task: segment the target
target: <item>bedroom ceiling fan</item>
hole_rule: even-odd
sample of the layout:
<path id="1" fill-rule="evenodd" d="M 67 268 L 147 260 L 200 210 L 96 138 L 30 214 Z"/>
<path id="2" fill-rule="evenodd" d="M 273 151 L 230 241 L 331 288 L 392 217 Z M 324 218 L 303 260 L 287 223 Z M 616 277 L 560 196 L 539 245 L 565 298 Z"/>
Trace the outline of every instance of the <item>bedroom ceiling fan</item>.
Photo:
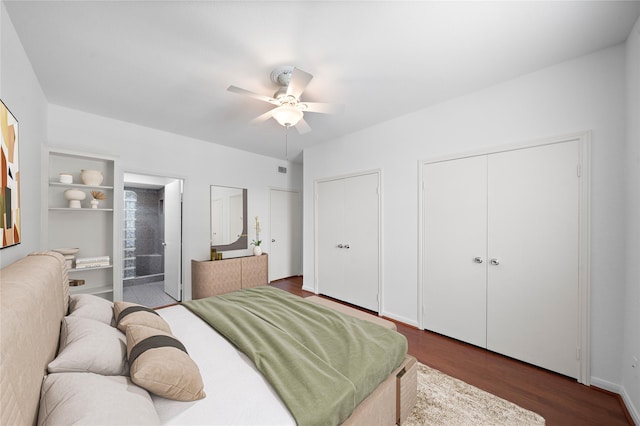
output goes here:
<path id="1" fill-rule="evenodd" d="M 262 101 L 267 102 L 276 107 L 252 120 L 252 124 L 263 122 L 273 117 L 278 123 L 287 128 L 293 126 L 302 134 L 309 132 L 311 129 L 304 119 L 304 112 L 325 113 L 337 113 L 343 108 L 339 105 L 315 102 L 303 102 L 299 98 L 313 77 L 311 74 L 291 66 L 283 66 L 272 70 L 270 77 L 273 82 L 281 87 L 271 97 L 259 94 L 231 85 L 227 90 L 231 92 L 249 96 Z"/>

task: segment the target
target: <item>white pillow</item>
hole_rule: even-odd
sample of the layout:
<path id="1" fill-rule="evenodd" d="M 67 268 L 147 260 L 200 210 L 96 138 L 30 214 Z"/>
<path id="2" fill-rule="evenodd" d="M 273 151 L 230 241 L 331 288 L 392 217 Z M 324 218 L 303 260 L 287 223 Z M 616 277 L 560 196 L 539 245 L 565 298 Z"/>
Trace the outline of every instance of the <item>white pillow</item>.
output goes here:
<path id="1" fill-rule="evenodd" d="M 103 376 L 90 373 L 60 373 L 47 375 L 42 386 L 38 422 L 40 426 L 69 425 L 73 424 L 84 425 L 159 425 L 160 421 L 148 392 L 132 383 L 128 377 L 120 376 Z"/>
<path id="2" fill-rule="evenodd" d="M 89 372 L 106 375 L 128 375 L 128 364 L 126 360 L 126 336 L 117 329 L 98 321 L 81 317 L 67 316 L 62 321 L 58 356 L 48 364 L 48 373 L 77 372 Z"/>
<path id="3" fill-rule="evenodd" d="M 72 316 L 76 316 L 93 319 L 109 325 L 115 325 L 113 307 L 113 303 L 105 299 L 95 295 L 87 294 L 70 295 L 69 314 Z"/>

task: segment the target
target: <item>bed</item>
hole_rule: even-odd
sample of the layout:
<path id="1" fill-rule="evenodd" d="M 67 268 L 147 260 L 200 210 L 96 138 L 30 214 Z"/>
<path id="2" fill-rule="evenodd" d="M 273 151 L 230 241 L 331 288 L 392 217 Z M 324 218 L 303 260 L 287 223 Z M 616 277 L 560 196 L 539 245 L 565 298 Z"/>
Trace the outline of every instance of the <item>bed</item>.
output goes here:
<path id="1" fill-rule="evenodd" d="M 80 368 L 76 372 L 58 368 L 64 353 L 57 351 L 62 329 L 63 341 L 68 342 L 72 323 L 102 322 L 100 330 L 113 334 L 117 332 L 115 317 L 86 320 L 75 318 L 84 314 L 98 317 L 100 311 L 93 304 L 109 306 L 110 302 L 94 297 L 87 302 L 88 297 L 69 296 L 68 279 L 63 257 L 55 253 L 34 253 L 3 269 L 1 273 L 1 296 L 0 423 L 16 425 L 74 423 L 89 423 L 94 415 L 103 422 L 114 424 L 176 424 L 279 425 L 296 424 L 296 421 L 278 393 L 254 362 L 185 306 L 177 305 L 157 310 L 154 314 L 169 325 L 171 332 L 198 370 L 206 397 L 194 398 L 189 402 L 161 397 L 132 383 L 135 364 L 125 364 L 97 374 Z M 347 424 L 389 425 L 403 422 L 415 400 L 415 359 L 407 355 L 355 409 L 342 423 Z M 72 393 L 59 397 L 59 389 L 69 392 L 68 378 L 80 381 L 81 386 Z M 91 353 L 108 354 L 112 351 L 91 349 Z M 61 401 L 70 404 L 68 409 L 57 409 Z M 119 347 L 126 352 L 126 343 L 119 337 Z M 327 424 L 322 419 L 303 423 Z M 88 334 L 94 339 L 101 333 L 93 332 Z M 121 402 L 123 395 L 130 399 Z M 90 346 L 97 349 L 98 342 Z"/>

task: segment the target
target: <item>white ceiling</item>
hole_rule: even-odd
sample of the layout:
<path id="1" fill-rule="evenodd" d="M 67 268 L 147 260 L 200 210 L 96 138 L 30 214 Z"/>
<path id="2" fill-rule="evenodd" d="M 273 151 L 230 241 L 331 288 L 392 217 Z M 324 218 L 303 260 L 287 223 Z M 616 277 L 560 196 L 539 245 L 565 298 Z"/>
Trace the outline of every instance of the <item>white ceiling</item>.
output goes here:
<path id="1" fill-rule="evenodd" d="M 249 121 L 271 108 L 270 104 L 226 91 L 230 84 L 272 97 L 277 87 L 268 79 L 272 69 L 282 65 L 293 65 L 315 76 L 302 96 L 302 100 L 344 104 L 344 112 L 338 115 L 306 113 L 305 118 L 313 131 L 300 136 L 293 128 L 288 133 L 288 158 L 301 162 L 302 149 L 469 92 L 625 41 L 640 13 L 640 1 L 534 1 L 411 2 L 305 1 L 19 1 L 3 0 L 49 103 L 55 104 L 278 158 L 285 158 L 285 129 L 272 120 L 254 126 Z"/>

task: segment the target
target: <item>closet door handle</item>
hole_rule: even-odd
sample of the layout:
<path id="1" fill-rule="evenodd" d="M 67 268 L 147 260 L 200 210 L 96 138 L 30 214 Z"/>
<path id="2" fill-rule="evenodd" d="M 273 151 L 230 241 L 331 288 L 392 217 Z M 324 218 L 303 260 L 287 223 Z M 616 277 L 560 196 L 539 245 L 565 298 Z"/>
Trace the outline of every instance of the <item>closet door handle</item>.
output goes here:
<path id="1" fill-rule="evenodd" d="M 349 249 L 350 248 L 349 244 L 347 244 L 343 246 L 345 247 L 343 248 Z"/>
<path id="2" fill-rule="evenodd" d="M 491 259 L 490 263 L 495 266 L 499 265 L 499 260 L 495 258 L 493 259 Z"/>
<path id="3" fill-rule="evenodd" d="M 481 264 L 483 263 L 483 259 L 480 257 L 475 257 L 474 260 L 475 263 Z"/>
<path id="4" fill-rule="evenodd" d="M 340 248 L 344 248 L 344 245 L 342 244 L 337 244 L 337 247 Z"/>

